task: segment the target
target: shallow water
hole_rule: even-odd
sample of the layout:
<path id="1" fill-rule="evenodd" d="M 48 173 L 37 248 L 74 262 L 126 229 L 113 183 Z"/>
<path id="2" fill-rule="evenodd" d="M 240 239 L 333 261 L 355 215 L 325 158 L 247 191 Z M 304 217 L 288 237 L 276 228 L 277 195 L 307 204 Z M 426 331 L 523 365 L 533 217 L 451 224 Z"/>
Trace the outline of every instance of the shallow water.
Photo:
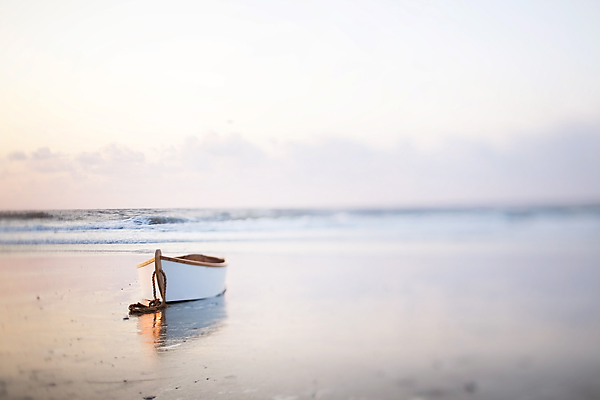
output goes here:
<path id="1" fill-rule="evenodd" d="M 162 243 L 163 252 L 209 251 L 228 257 L 227 293 L 218 298 L 172 305 L 161 313 L 125 319 L 128 304 L 139 300 L 135 264 L 153 256 L 154 251 L 128 247 L 120 254 L 89 253 L 82 243 L 79 252 L 11 252 L 0 255 L 0 335 L 0 398 L 135 398 L 178 399 L 212 398 L 285 399 L 591 399 L 600 397 L 600 253 L 597 220 L 571 221 L 527 219 L 500 230 L 476 219 L 453 235 L 447 224 L 444 235 L 409 240 L 397 235 L 386 235 L 388 227 L 370 227 L 360 232 L 376 232 L 372 238 L 353 234 L 304 239 L 219 241 L 204 243 Z"/>

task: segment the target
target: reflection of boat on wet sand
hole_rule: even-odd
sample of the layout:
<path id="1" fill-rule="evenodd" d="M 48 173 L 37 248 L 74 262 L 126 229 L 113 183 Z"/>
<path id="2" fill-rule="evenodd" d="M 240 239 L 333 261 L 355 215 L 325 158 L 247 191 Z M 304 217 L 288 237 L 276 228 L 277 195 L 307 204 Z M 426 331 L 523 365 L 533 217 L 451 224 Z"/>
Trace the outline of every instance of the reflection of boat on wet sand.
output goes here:
<path id="1" fill-rule="evenodd" d="M 158 249 L 155 257 L 137 266 L 139 279 L 143 298 L 151 300 L 157 297 L 162 297 L 158 290 L 154 289 L 155 285 L 153 278 L 155 271 L 163 271 L 167 281 L 166 302 L 170 302 L 203 299 L 213 297 L 223 293 L 225 289 L 226 264 L 224 259 L 197 254 L 193 254 L 177 257 L 164 257 Z M 161 274 L 157 274 L 156 279 L 161 280 Z"/>
<path id="2" fill-rule="evenodd" d="M 219 296 L 214 298 L 196 301 L 175 303 L 166 308 L 155 313 L 139 315 L 138 326 L 145 343 L 155 350 L 167 350 L 173 347 L 177 347 L 185 342 L 212 334 L 219 329 L 221 323 L 226 317 L 225 296 Z"/>

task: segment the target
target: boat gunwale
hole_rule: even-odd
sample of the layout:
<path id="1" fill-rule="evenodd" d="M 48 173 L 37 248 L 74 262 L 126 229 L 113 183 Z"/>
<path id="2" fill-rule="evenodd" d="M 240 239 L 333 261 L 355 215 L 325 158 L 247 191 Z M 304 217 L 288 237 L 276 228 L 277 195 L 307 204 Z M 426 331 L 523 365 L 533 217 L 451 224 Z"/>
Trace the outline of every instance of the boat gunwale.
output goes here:
<path id="1" fill-rule="evenodd" d="M 169 261 L 197 266 L 212 267 L 218 268 L 219 267 L 226 267 L 227 265 L 224 259 L 222 263 L 214 263 L 197 261 L 186 259 L 175 257 L 169 257 L 161 255 L 160 258 L 162 260 Z M 156 257 L 154 257 L 142 263 L 137 265 L 136 268 L 142 268 L 154 262 Z M 188 254 L 184 256 L 189 256 Z"/>

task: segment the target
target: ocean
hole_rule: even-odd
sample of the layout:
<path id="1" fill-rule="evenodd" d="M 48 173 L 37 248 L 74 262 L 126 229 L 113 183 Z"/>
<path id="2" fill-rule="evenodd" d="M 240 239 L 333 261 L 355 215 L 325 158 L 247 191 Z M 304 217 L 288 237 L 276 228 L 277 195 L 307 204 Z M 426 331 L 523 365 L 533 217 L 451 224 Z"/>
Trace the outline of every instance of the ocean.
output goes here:
<path id="1" fill-rule="evenodd" d="M 195 251 L 204 248 L 235 251 L 249 248 L 251 243 L 302 244 L 309 248 L 327 241 L 332 245 L 361 241 L 363 247 L 373 244 L 378 249 L 392 250 L 395 245 L 422 243 L 434 243 L 551 242 L 556 241 L 600 243 L 600 205 L 552 207 L 458 208 L 370 209 L 128 209 L 58 210 L 0 212 L 0 252 L 27 251 L 148 252 L 159 246 L 174 251 Z"/>

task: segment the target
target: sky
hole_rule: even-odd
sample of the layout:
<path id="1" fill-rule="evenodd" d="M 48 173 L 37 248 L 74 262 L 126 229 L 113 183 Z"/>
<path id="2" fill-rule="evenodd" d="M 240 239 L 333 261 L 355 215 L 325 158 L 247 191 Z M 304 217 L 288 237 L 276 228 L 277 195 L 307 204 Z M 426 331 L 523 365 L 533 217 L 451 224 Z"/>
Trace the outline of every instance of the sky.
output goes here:
<path id="1" fill-rule="evenodd" d="M 600 201 L 600 3 L 593 1 L 292 1 L 77 1 L 1 0 L 0 5 L 0 191 L 0 209 L 111 208 L 134 207 L 372 207 L 587 203 Z"/>

